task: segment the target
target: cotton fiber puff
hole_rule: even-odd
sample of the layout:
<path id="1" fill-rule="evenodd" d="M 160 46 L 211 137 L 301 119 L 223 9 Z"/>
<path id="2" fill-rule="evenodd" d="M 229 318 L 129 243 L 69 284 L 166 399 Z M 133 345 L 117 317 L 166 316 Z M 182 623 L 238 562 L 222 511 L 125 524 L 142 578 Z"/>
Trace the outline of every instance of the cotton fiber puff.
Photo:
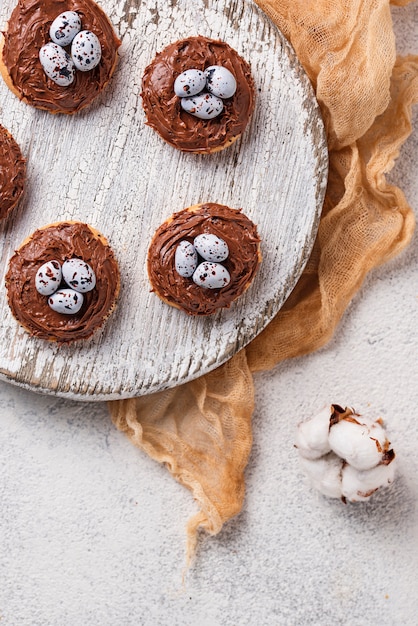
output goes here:
<path id="1" fill-rule="evenodd" d="M 312 485 L 327 497 L 340 498 L 344 501 L 354 502 L 367 500 L 375 491 L 393 482 L 395 466 L 394 462 L 395 454 L 391 447 L 381 420 L 359 415 L 354 409 L 334 404 L 326 407 L 311 419 L 301 422 L 298 427 L 295 445 L 300 454 L 301 464 Z"/>

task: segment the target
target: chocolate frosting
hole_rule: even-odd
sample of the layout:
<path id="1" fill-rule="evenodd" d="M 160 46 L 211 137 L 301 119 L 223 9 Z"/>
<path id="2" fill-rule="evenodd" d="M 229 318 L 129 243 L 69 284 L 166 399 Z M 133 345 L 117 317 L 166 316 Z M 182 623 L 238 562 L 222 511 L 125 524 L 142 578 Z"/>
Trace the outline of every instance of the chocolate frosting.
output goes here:
<path id="1" fill-rule="evenodd" d="M 255 225 L 239 210 L 213 203 L 207 203 L 179 211 L 158 228 L 149 247 L 147 264 L 149 278 L 153 288 L 159 297 L 168 303 L 182 309 L 190 315 L 210 315 L 219 309 L 227 307 L 247 289 L 252 281 L 260 263 L 261 257 L 259 250 L 260 239 Z M 175 269 L 175 252 L 180 241 L 186 240 L 192 243 L 195 237 L 203 233 L 211 233 L 221 238 L 227 243 L 229 250 L 228 258 L 222 263 L 230 273 L 231 279 L 229 285 L 217 290 L 199 287 L 191 279 L 180 276 Z"/>
<path id="2" fill-rule="evenodd" d="M 35 231 L 22 245 L 10 260 L 6 280 L 8 301 L 14 317 L 34 336 L 63 343 L 89 337 L 101 326 L 114 307 L 119 290 L 120 281 L 118 265 L 110 248 L 104 238 L 86 224 L 75 222 L 60 222 Z M 51 309 L 48 304 L 48 298 L 37 292 L 35 285 L 35 275 L 40 266 L 47 261 L 56 260 L 62 263 L 69 258 L 80 258 L 91 266 L 96 276 L 96 287 L 91 291 L 84 294 L 84 303 L 79 313 L 72 315 L 59 314 Z"/>
<path id="3" fill-rule="evenodd" d="M 26 162 L 22 155 L 18 145 L 10 133 L 4 127 L 0 125 L 0 219 L 5 218 L 9 212 L 17 203 L 23 192 L 26 173 Z"/>
<path id="4" fill-rule="evenodd" d="M 235 138 L 242 134 L 254 109 L 254 85 L 249 65 L 237 52 L 224 42 L 199 36 L 177 41 L 167 46 L 162 52 L 158 53 L 150 65 L 145 69 L 142 85 L 142 97 L 148 125 L 154 129 L 166 142 L 183 151 L 194 152 L 207 152 L 228 144 Z M 237 82 L 237 90 L 232 98 L 224 100 L 224 110 L 219 116 L 211 120 L 201 120 L 186 112 L 180 107 L 180 100 L 174 93 L 174 82 L 177 76 L 187 69 L 195 68 L 203 71 L 211 65 L 221 65 L 231 71 Z"/>
<path id="5" fill-rule="evenodd" d="M 98 5 L 91 0 L 19 0 L 9 19 L 7 29 L 3 34 L 4 42 L 2 60 L 6 68 L 13 86 L 24 100 L 33 106 L 55 112 L 74 113 L 86 106 L 101 92 L 109 80 L 116 62 L 118 48 L 120 44 L 106 15 Z M 46 76 L 39 60 L 39 49 L 50 40 L 49 31 L 52 21 L 63 11 L 75 11 L 81 16 L 82 30 L 91 30 L 99 39 L 102 49 L 101 61 L 96 68 L 88 72 L 76 71 L 76 76 L 72 84 L 64 87 L 56 84 Z"/>

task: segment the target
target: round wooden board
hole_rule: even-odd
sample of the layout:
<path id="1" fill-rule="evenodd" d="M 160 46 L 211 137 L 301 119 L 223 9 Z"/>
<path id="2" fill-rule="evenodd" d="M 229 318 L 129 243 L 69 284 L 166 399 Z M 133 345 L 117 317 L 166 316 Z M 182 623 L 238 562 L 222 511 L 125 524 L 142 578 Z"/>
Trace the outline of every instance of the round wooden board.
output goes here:
<path id="1" fill-rule="evenodd" d="M 2 283 L 0 295 L 0 377 L 32 390 L 82 400 L 108 400 L 147 394 L 191 380 L 221 365 L 259 333 L 280 309 L 302 272 L 314 242 L 327 180 L 327 148 L 323 125 L 313 90 L 289 44 L 256 4 L 248 0 L 132 0 L 126 3 L 104 0 L 99 3 L 108 14 L 122 42 L 117 70 L 108 88 L 90 108 L 74 116 L 55 116 L 23 104 L 0 82 L 0 121 L 15 137 L 28 161 L 28 179 L 24 198 L 11 216 L 0 225 Z M 7 305 L 4 283 L 8 260 L 20 243 L 35 229 L 48 223 L 71 219 L 89 222 L 107 237 L 119 261 L 122 278 L 120 304 L 102 331 L 88 343 L 62 347 L 30 337 L 14 320 Z M 240 140 L 227 150 L 210 156 L 183 154 L 167 145 L 145 124 L 140 95 L 143 69 L 165 45 L 183 37 L 198 34 L 226 41 L 250 62 L 257 90 L 257 104 L 251 123 Z M 145 268 L 148 244 L 155 230 L 169 215 L 185 207 L 208 200 L 240 209 L 257 224 L 262 241 L 263 263 L 249 291 L 228 309 L 208 318 L 193 318 L 161 302 L 150 290 Z M 16 0 L 3 0 L 0 9 L 0 25 L 3 29 Z"/>

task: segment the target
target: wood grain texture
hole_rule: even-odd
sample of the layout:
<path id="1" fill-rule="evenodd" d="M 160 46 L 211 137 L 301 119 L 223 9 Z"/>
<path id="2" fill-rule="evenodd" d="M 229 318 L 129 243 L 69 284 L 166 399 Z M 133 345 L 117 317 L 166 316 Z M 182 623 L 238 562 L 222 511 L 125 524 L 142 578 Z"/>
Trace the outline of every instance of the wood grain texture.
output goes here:
<path id="1" fill-rule="evenodd" d="M 27 159 L 28 177 L 25 195 L 12 216 L 0 225 L 1 277 L 0 306 L 3 321 L 0 333 L 0 377 L 32 390 L 83 400 L 117 399 L 154 392 L 192 379 L 222 364 L 263 329 L 282 306 L 303 270 L 313 245 L 323 201 L 327 177 L 327 149 L 323 125 L 311 86 L 288 43 L 261 10 L 249 0 L 128 0 L 124 2 L 105 0 L 99 3 L 108 14 L 122 40 L 119 64 L 110 85 L 90 108 L 74 116 L 54 116 L 21 103 L 1 82 L 0 87 L 0 122 L 14 135 Z M 119 261 L 123 284 L 118 308 L 98 335 L 87 343 L 62 347 L 29 337 L 16 323 L 7 306 L 4 281 L 8 260 L 23 239 L 41 225 L 74 218 L 90 223 L 107 237 Z M 225 40 L 250 62 L 257 89 L 256 109 L 247 131 L 231 148 L 211 156 L 183 154 L 167 145 L 145 124 L 140 95 L 142 71 L 158 51 L 174 40 L 197 34 Z M 263 263 L 249 291 L 230 308 L 209 318 L 193 318 L 164 304 L 150 290 L 145 267 L 148 244 L 157 227 L 172 213 L 192 204 L 209 201 L 240 208 L 257 224 L 262 240 Z M 4 28 L 15 0 L 3 0 L 0 9 L 0 27 Z"/>

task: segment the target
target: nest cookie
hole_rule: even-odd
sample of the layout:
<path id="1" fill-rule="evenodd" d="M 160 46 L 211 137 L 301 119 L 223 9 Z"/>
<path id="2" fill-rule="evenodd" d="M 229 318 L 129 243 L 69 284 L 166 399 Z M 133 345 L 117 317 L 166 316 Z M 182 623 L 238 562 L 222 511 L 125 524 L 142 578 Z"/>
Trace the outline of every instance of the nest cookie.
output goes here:
<path id="1" fill-rule="evenodd" d="M 26 176 L 26 163 L 23 157 L 19 146 L 10 133 L 4 127 L 0 125 L 0 219 L 5 218 L 13 209 L 19 201 L 23 193 Z"/>
<path id="2" fill-rule="evenodd" d="M 239 138 L 245 129 L 254 110 L 255 100 L 254 84 L 249 65 L 238 53 L 227 44 L 204 37 L 197 36 L 177 41 L 169 45 L 158 54 L 144 72 L 142 86 L 142 98 L 148 124 L 170 145 L 184 152 L 203 153 L 212 153 L 226 148 Z M 203 119 L 195 115 L 204 115 Z M 233 92 L 234 80 L 236 88 Z"/>
<path id="3" fill-rule="evenodd" d="M 227 307 L 247 290 L 253 279 L 261 262 L 260 241 L 256 225 L 239 210 L 213 203 L 207 203 L 192 206 L 176 213 L 158 228 L 150 244 L 147 261 L 148 276 L 154 292 L 165 302 L 184 311 L 188 314 L 205 316 Z"/>
<path id="4" fill-rule="evenodd" d="M 120 287 L 120 276 L 117 262 L 107 241 L 99 232 L 89 225 L 79 222 L 59 222 L 36 230 L 19 248 L 10 260 L 6 278 L 8 303 L 15 318 L 31 335 L 47 340 L 67 343 L 77 340 L 86 339 L 102 326 L 115 307 Z"/>
<path id="5" fill-rule="evenodd" d="M 0 70 L 7 85 L 18 98 L 34 107 L 47 110 L 53 113 L 74 114 L 87 106 L 102 92 L 113 74 L 117 60 L 117 50 L 121 43 L 115 34 L 112 26 L 103 10 L 92 0 L 19 0 L 8 21 L 7 26 L 0 43 Z M 99 56 L 98 64 L 88 71 L 86 65 L 80 70 L 72 66 L 71 53 L 72 42 L 64 46 L 66 39 L 57 39 L 61 45 L 56 45 L 51 38 L 50 28 L 52 23 L 64 13 L 78 14 L 78 30 L 89 31 L 95 44 L 95 62 Z M 42 64 L 40 58 L 40 51 L 46 44 L 54 46 L 43 57 Z M 68 26 L 68 20 L 64 20 L 58 27 L 60 36 Z M 45 71 L 44 66 L 48 66 L 50 76 Z M 70 29 L 75 27 L 70 22 Z M 82 36 L 80 46 L 84 43 Z"/>

